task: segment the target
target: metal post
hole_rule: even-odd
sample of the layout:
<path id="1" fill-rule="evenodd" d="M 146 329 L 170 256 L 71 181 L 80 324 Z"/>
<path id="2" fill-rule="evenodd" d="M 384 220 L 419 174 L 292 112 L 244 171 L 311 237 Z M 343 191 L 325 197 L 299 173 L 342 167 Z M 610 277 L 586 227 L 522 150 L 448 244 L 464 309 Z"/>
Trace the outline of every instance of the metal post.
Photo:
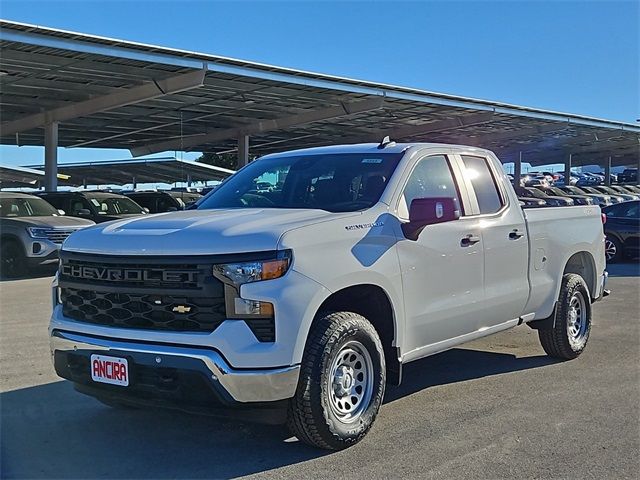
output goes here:
<path id="1" fill-rule="evenodd" d="M 572 155 L 573 154 L 569 153 L 566 158 L 565 160 L 564 181 L 566 186 L 570 185 L 571 176 L 572 160 Z"/>
<path id="2" fill-rule="evenodd" d="M 520 182 L 522 170 L 522 160 L 523 156 L 522 152 L 519 152 L 518 156 L 514 162 L 514 170 L 513 177 L 514 175 L 513 185 L 514 187 L 518 187 L 520 186 Z"/>
<path id="3" fill-rule="evenodd" d="M 605 185 L 610 187 L 611 183 L 611 168 L 612 158 L 613 157 L 609 156 L 608 157 L 605 164 Z"/>
<path id="4" fill-rule="evenodd" d="M 135 176 L 132 176 L 132 189 L 135 190 L 137 189 L 137 180 Z"/>
<path id="5" fill-rule="evenodd" d="M 249 163 L 249 135 L 244 135 L 238 138 L 238 168 L 241 168 Z"/>
<path id="6" fill-rule="evenodd" d="M 58 137 L 58 122 L 53 122 L 45 125 L 45 191 L 57 191 L 57 159 Z"/>
<path id="7" fill-rule="evenodd" d="M 190 174 L 188 174 L 187 177 L 187 187 L 191 187 L 192 185 L 192 178 Z"/>
<path id="8" fill-rule="evenodd" d="M 87 182 L 86 178 L 83 178 L 83 189 L 87 189 Z"/>

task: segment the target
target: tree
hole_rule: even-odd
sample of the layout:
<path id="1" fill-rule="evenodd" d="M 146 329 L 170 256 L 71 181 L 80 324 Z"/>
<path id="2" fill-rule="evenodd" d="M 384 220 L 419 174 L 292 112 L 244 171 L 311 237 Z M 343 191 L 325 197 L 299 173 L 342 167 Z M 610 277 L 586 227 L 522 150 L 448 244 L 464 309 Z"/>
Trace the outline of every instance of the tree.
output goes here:
<path id="1" fill-rule="evenodd" d="M 233 170 L 237 170 L 237 155 L 229 153 L 225 154 L 217 154 L 209 152 L 205 152 L 195 161 L 203 163 Z"/>

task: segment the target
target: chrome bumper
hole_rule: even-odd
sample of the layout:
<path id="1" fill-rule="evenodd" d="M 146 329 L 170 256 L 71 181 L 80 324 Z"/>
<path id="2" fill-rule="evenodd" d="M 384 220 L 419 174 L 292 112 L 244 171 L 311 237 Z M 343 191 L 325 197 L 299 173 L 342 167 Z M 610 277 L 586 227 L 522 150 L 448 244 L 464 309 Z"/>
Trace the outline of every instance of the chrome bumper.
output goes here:
<path id="1" fill-rule="evenodd" d="M 248 370 L 244 369 L 240 370 L 234 369 L 229 366 L 220 354 L 212 350 L 178 347 L 163 345 L 150 345 L 88 336 L 57 330 L 53 330 L 50 342 L 52 357 L 56 351 L 93 351 L 112 352 L 115 356 L 129 353 L 156 355 L 155 362 L 162 366 L 163 358 L 172 357 L 182 357 L 202 362 L 210 373 L 212 382 L 223 388 L 234 401 L 242 403 L 257 402 L 269 402 L 287 399 L 294 396 L 297 385 L 300 366 L 294 366 L 270 369 Z"/>

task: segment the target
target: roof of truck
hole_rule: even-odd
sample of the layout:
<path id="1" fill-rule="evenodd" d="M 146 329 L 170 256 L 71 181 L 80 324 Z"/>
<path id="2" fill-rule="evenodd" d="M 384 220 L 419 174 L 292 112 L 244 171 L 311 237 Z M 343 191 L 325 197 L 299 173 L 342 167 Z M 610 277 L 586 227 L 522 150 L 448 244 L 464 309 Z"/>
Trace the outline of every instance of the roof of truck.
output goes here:
<path id="1" fill-rule="evenodd" d="M 347 154 L 373 154 L 396 153 L 401 153 L 413 147 L 435 147 L 449 150 L 456 149 L 481 153 L 490 152 L 486 149 L 470 146 L 440 143 L 425 143 L 421 142 L 403 143 L 392 142 L 379 149 L 379 143 L 367 143 L 324 146 L 293 150 L 281 153 L 266 155 L 264 158 L 287 156 L 312 155 Z"/>

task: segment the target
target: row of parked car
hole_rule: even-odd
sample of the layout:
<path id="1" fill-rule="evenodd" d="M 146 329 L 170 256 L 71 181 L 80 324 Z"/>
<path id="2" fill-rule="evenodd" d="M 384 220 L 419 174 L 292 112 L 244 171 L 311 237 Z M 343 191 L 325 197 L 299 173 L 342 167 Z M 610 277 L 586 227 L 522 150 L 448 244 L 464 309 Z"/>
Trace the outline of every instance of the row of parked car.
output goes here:
<path id="1" fill-rule="evenodd" d="M 86 191 L 36 192 L 32 194 L 13 192 L 0 192 L 0 275 L 10 278 L 20 276 L 31 269 L 57 263 L 59 247 L 69 235 L 79 229 L 98 223 L 148 214 L 180 210 L 188 208 L 201 198 L 201 194 L 184 191 L 130 191 L 123 194 L 101 191 Z"/>
<path id="2" fill-rule="evenodd" d="M 579 173 L 571 173 L 568 182 L 562 173 L 543 172 L 530 172 L 521 175 L 520 182 L 520 186 L 527 187 L 571 186 L 586 187 L 604 185 L 606 177 L 604 173 L 585 172 Z M 614 174 L 610 174 L 610 183 L 615 184 L 634 184 L 638 182 L 637 169 L 626 169 L 618 175 Z M 510 178 L 513 182 L 513 177 L 511 174 Z"/>
<path id="3" fill-rule="evenodd" d="M 640 256 L 640 185 L 585 186 L 581 187 L 572 185 L 565 186 L 527 187 L 528 186 L 515 187 L 520 201 L 524 207 L 533 207 L 583 205 L 599 205 L 606 216 L 604 229 L 606 237 L 606 256 L 609 263 L 619 262 L 625 256 L 636 258 Z"/>

